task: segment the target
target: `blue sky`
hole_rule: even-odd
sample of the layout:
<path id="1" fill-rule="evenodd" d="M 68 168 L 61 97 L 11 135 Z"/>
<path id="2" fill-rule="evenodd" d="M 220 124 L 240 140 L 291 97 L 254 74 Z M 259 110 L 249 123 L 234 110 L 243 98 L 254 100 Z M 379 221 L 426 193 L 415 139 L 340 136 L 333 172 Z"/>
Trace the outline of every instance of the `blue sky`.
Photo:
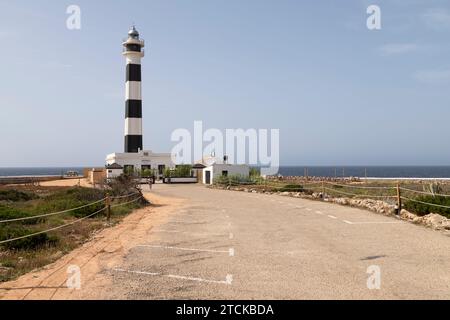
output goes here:
<path id="1" fill-rule="evenodd" d="M 106 153 L 123 150 L 123 137 L 125 62 L 121 54 L 121 42 L 133 21 L 146 41 L 146 54 L 143 65 L 144 147 L 159 152 L 169 152 L 175 143 L 170 141 L 170 133 L 177 128 L 193 129 L 193 120 L 202 120 L 205 128 L 280 128 L 280 162 L 286 165 L 450 165 L 450 149 L 448 145 L 450 110 L 450 2 L 441 0 L 341 1 L 259 1 L 255 0 L 137 1 L 0 1 L 0 62 L 0 126 L 1 146 L 0 166 L 38 166 L 103 165 Z M 366 28 L 366 7 L 371 4 L 380 5 L 382 15 L 382 30 L 371 31 Z M 72 4 L 81 6 L 82 30 L 68 30 L 66 8 Z"/>

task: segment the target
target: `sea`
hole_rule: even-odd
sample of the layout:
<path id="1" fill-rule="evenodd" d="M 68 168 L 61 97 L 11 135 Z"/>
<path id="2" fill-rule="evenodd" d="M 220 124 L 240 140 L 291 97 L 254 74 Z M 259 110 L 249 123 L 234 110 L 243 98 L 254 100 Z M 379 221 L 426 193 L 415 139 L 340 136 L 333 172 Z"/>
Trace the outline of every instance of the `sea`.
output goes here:
<path id="1" fill-rule="evenodd" d="M 306 168 L 308 176 L 327 177 L 358 177 L 362 178 L 366 177 L 371 178 L 420 178 L 424 179 L 441 178 L 445 178 L 450 179 L 450 166 L 281 166 L 278 173 L 284 176 L 303 176 Z M 44 167 L 14 168 L 0 168 L 0 177 L 11 176 L 58 176 L 70 171 L 75 171 L 82 175 L 84 167 Z"/>
<path id="2" fill-rule="evenodd" d="M 10 167 L 0 167 L 0 177 L 7 177 L 12 176 L 10 177 L 23 176 L 60 176 L 64 174 L 69 171 L 75 171 L 82 175 L 84 167 L 22 167 L 18 168 Z"/>

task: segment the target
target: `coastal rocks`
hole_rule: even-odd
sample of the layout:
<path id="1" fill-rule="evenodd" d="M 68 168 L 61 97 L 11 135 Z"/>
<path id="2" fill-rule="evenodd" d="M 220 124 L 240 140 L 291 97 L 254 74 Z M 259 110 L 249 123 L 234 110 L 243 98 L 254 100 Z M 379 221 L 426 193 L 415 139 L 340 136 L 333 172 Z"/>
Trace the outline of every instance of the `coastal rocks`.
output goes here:
<path id="1" fill-rule="evenodd" d="M 418 216 L 404 209 L 402 209 L 400 215 L 400 217 L 406 220 L 412 221 L 416 218 L 418 217 Z"/>
<path id="2" fill-rule="evenodd" d="M 428 214 L 424 216 L 419 216 L 408 211 L 403 208 L 400 215 L 404 220 L 410 221 L 414 223 L 424 225 L 436 230 L 450 230 L 450 219 L 438 214 L 432 213 Z"/>
<path id="3" fill-rule="evenodd" d="M 370 199 L 356 199 L 340 197 L 341 198 L 330 198 L 328 197 L 323 200 L 330 202 L 342 205 L 348 205 L 365 209 L 382 214 L 389 215 L 395 214 L 395 205 L 389 204 L 383 201 Z"/>
<path id="4" fill-rule="evenodd" d="M 441 230 L 450 227 L 448 219 L 438 214 L 431 213 L 423 217 L 423 220 L 424 224 L 434 229 Z"/>

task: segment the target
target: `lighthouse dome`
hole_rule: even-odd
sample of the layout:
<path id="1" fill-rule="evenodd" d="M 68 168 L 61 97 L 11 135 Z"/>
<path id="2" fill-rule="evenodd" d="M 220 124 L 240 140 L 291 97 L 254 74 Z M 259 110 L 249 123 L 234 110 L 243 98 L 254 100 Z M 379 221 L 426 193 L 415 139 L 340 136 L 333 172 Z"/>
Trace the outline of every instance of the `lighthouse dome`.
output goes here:
<path id="1" fill-rule="evenodd" d="M 129 31 L 128 33 L 129 37 L 136 39 L 139 38 L 139 33 L 136 29 L 134 25 Z"/>

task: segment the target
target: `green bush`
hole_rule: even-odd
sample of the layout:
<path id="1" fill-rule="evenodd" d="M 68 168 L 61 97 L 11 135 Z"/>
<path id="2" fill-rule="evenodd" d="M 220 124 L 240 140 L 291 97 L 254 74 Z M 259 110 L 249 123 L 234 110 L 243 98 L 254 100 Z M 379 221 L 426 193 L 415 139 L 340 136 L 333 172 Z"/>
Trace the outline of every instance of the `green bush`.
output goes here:
<path id="1" fill-rule="evenodd" d="M 405 204 L 405 209 L 418 215 L 421 216 L 432 213 L 440 214 L 450 219 L 450 209 L 416 202 L 412 201 L 406 201 Z M 450 206 L 450 197 L 434 196 L 421 196 L 416 198 L 415 200 L 423 202 L 435 204 L 443 206 Z"/>
<path id="2" fill-rule="evenodd" d="M 141 177 L 145 178 L 149 178 L 152 177 L 156 175 L 156 170 L 154 169 L 145 169 L 141 171 Z"/>
<path id="3" fill-rule="evenodd" d="M 260 169 L 258 168 L 253 168 L 255 167 L 251 168 L 250 167 L 249 176 L 252 178 L 259 178 L 261 176 Z"/>
<path id="4" fill-rule="evenodd" d="M 4 205 L 0 205 L 0 220 L 8 220 L 27 217 L 31 216 L 33 215 L 29 212 Z M 39 222 L 41 220 L 37 219 L 31 219 L 27 220 L 24 220 L 23 223 L 26 224 L 35 224 Z M 1 223 L 0 225 L 0 229 L 2 227 Z"/>
<path id="5" fill-rule="evenodd" d="M 174 178 L 191 177 L 192 170 L 192 166 L 190 165 L 177 165 L 175 169 L 166 168 L 164 172 L 164 177 L 169 178 Z"/>
<path id="6" fill-rule="evenodd" d="M 15 208 L 9 207 L 5 205 L 0 205 L 0 220 L 8 220 L 18 218 L 28 217 L 29 215 L 29 213 L 25 212 Z"/>
<path id="7" fill-rule="evenodd" d="M 303 192 L 304 190 L 304 189 L 302 185 L 294 184 L 287 184 L 283 186 L 277 191 L 286 192 Z"/>
<path id="8" fill-rule="evenodd" d="M 34 194 L 29 192 L 24 192 L 13 189 L 9 189 L 7 190 L 0 190 L 0 201 L 11 201 L 15 202 L 22 201 L 28 201 L 37 198 L 37 195 Z"/>
<path id="9" fill-rule="evenodd" d="M 34 214 L 40 214 L 66 210 L 78 207 L 100 200 L 105 197 L 104 191 L 96 189 L 84 188 L 73 188 L 58 192 L 50 196 L 43 198 L 41 202 L 36 205 L 33 209 Z M 83 217 L 101 209 L 104 205 L 104 202 L 100 202 L 68 213 L 76 217 Z"/>
<path id="10" fill-rule="evenodd" d="M 254 184 L 254 182 L 252 178 L 240 175 L 231 175 L 227 176 L 221 176 L 214 178 L 214 182 L 215 184 L 224 185 L 230 185 L 249 184 Z"/>
<path id="11" fill-rule="evenodd" d="M 54 236 L 50 236 L 46 233 L 42 233 L 37 235 L 3 244 L 2 246 L 8 249 L 24 250 L 25 249 L 36 249 L 45 246 L 55 245 L 58 239 Z M 0 229 L 0 241 L 6 240 L 23 236 L 37 232 L 34 230 L 32 230 L 21 225 L 9 225 Z"/>

